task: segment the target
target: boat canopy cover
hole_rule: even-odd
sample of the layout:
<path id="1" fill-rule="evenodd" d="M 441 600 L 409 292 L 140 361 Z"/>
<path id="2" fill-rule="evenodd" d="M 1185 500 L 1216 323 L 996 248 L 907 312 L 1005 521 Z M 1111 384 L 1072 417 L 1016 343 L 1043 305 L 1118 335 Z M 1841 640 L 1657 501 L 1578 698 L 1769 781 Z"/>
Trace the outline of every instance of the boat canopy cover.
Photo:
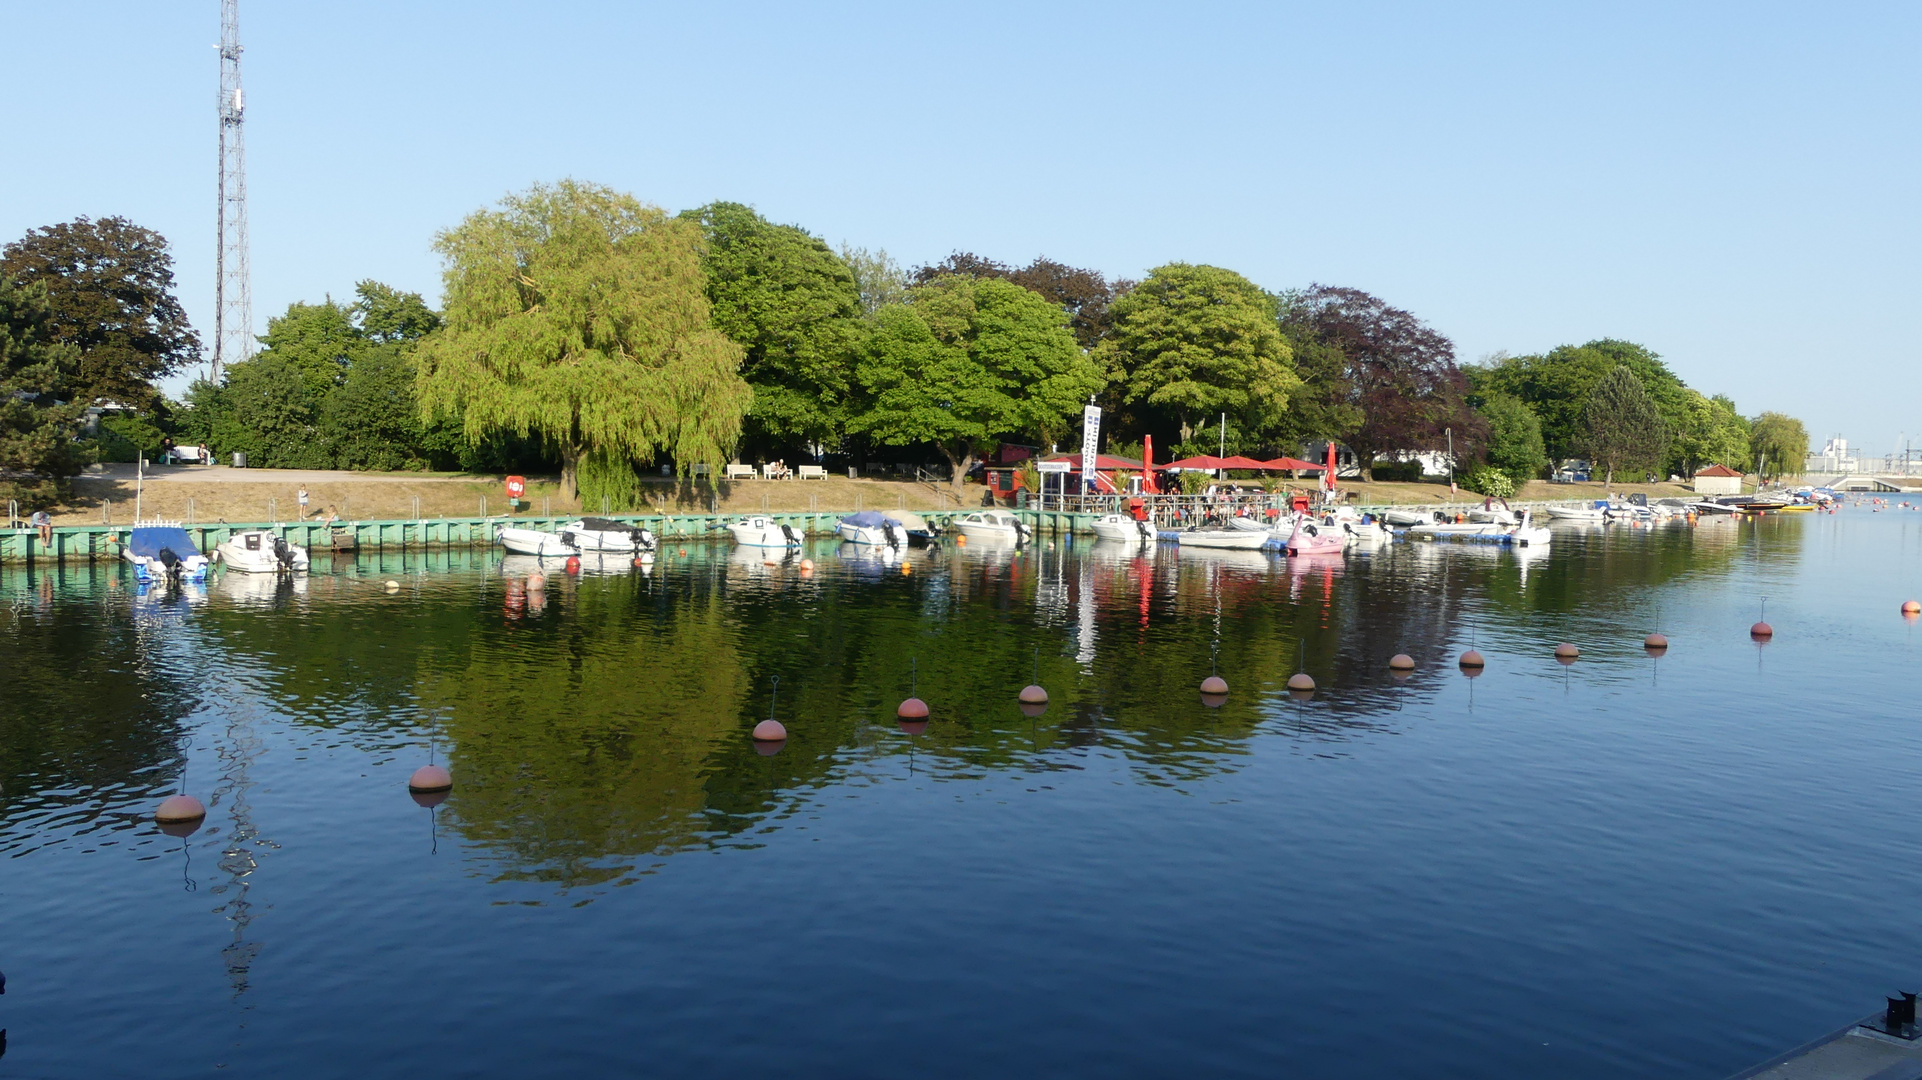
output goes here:
<path id="1" fill-rule="evenodd" d="M 200 554 L 188 533 L 181 527 L 148 526 L 131 529 L 127 548 L 135 555 L 147 558 L 158 558 L 162 548 L 171 549 L 176 555 L 183 558 Z"/>
<path id="2" fill-rule="evenodd" d="M 861 511 L 841 518 L 842 522 L 859 527 L 882 527 L 885 523 L 895 520 L 875 511 Z M 894 524 L 901 524 L 897 520 Z"/>
<path id="3" fill-rule="evenodd" d="M 607 532 L 615 532 L 626 533 L 636 527 L 630 524 L 600 517 L 583 517 L 580 521 L 580 528 L 584 531 Z"/>

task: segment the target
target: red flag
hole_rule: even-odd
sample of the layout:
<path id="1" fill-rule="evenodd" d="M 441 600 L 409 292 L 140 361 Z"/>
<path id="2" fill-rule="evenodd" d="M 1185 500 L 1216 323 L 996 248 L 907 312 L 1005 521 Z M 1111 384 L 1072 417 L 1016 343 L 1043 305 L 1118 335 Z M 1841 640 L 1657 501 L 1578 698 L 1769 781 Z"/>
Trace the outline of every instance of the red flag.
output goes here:
<path id="1" fill-rule="evenodd" d="M 1144 435 L 1144 443 L 1142 489 L 1146 493 L 1159 493 L 1156 484 L 1152 460 L 1153 454 L 1152 435 Z"/>

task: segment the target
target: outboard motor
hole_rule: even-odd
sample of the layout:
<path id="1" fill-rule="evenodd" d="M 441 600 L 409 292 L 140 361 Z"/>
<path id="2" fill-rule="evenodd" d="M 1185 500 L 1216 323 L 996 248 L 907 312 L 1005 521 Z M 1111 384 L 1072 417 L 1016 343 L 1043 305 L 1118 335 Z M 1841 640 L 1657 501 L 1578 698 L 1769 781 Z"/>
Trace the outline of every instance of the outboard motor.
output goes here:
<path id="1" fill-rule="evenodd" d="M 897 550 L 904 547 L 907 539 L 903 528 L 897 523 L 890 519 L 884 522 L 883 531 L 889 547 Z"/>
<path id="2" fill-rule="evenodd" d="M 1156 532 L 1148 521 L 1144 520 L 1137 520 L 1136 525 L 1141 538 L 1145 542 L 1150 542 L 1156 540 Z"/>
<path id="3" fill-rule="evenodd" d="M 277 560 L 282 568 L 291 571 L 294 563 L 291 549 L 284 537 L 276 537 L 273 546 L 273 551 Z"/>
<path id="4" fill-rule="evenodd" d="M 157 558 L 164 568 L 167 577 L 176 577 L 180 571 L 181 559 L 171 548 L 163 547 L 158 553 Z"/>
<path id="5" fill-rule="evenodd" d="M 575 547 L 575 534 L 571 531 L 564 531 L 559 534 L 562 543 L 569 547 Z"/>
<path id="6" fill-rule="evenodd" d="M 780 526 L 787 544 L 791 546 L 801 546 L 801 538 L 791 526 L 784 523 Z"/>
<path id="7" fill-rule="evenodd" d="M 1014 523 L 1017 536 L 1017 543 L 1026 543 L 1031 541 L 1033 533 L 1031 527 L 1024 522 L 1017 520 Z"/>

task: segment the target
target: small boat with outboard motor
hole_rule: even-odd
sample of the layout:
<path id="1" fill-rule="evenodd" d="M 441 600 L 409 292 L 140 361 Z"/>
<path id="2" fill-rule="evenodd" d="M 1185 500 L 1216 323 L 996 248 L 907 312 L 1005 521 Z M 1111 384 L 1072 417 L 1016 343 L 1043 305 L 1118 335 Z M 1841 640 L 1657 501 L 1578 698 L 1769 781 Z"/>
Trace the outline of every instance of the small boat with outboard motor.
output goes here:
<path id="1" fill-rule="evenodd" d="M 964 515 L 955 521 L 955 526 L 963 535 L 971 540 L 1012 541 L 1018 544 L 1026 542 L 1032 538 L 1031 529 L 1013 514 L 1004 510 L 982 510 Z"/>
<path id="2" fill-rule="evenodd" d="M 556 533 L 539 530 L 502 525 L 496 529 L 496 539 L 510 554 L 546 558 L 564 558 L 581 555 L 581 551 Z"/>
<path id="3" fill-rule="evenodd" d="M 1205 526 L 1183 530 L 1177 533 L 1177 540 L 1181 548 L 1247 550 L 1260 549 L 1272 540 L 1272 534 L 1265 528 L 1234 527 L 1230 526 Z"/>
<path id="4" fill-rule="evenodd" d="M 1414 526 L 1406 530 L 1410 536 L 1512 545 L 1519 547 L 1547 546 L 1552 540 L 1551 531 L 1545 527 L 1533 525 L 1531 511 L 1524 510 L 1516 524 L 1508 525 L 1493 522 L 1437 523 Z"/>
<path id="5" fill-rule="evenodd" d="M 766 548 L 797 548 L 802 546 L 804 538 L 801 532 L 783 523 L 778 523 L 765 516 L 752 516 L 738 522 L 728 523 L 725 527 L 739 546 Z"/>
<path id="6" fill-rule="evenodd" d="M 608 518 L 584 517 L 561 525 L 557 531 L 564 541 L 584 553 L 632 554 L 653 551 L 657 542 L 653 533 L 643 527 Z"/>
<path id="7" fill-rule="evenodd" d="M 842 538 L 854 544 L 881 547 L 904 548 L 909 545 L 909 539 L 906 528 L 899 520 L 876 511 L 861 511 L 842 518 L 838 525 L 838 531 Z"/>
<path id="8" fill-rule="evenodd" d="M 134 566 L 141 583 L 162 580 L 205 581 L 210 561 L 198 549 L 187 532 L 177 523 L 155 523 L 132 527 L 122 551 L 123 557 Z"/>
<path id="9" fill-rule="evenodd" d="M 1590 504 L 1577 506 L 1550 506 L 1545 509 L 1547 516 L 1554 521 L 1566 521 L 1597 524 L 1606 521 L 1608 503 L 1604 500 L 1596 500 Z"/>
<path id="10" fill-rule="evenodd" d="M 309 572 L 310 556 L 306 548 L 291 543 L 273 531 L 262 529 L 246 529 L 235 533 L 215 547 L 213 559 L 228 570 L 254 574 L 297 574 Z"/>
<path id="11" fill-rule="evenodd" d="M 1121 513 L 1107 513 L 1096 518 L 1092 527 L 1098 540 L 1117 543 L 1144 544 L 1154 543 L 1158 536 L 1152 524 Z"/>

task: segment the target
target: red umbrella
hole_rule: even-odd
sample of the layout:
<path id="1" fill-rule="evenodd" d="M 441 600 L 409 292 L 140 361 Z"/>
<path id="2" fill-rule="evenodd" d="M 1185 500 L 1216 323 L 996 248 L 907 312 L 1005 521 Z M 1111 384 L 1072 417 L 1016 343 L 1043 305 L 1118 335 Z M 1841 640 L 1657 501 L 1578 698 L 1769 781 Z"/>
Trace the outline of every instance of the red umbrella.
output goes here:
<path id="1" fill-rule="evenodd" d="M 1144 446 L 1142 483 L 1143 491 L 1152 494 L 1159 494 L 1154 475 L 1152 435 L 1144 435 Z"/>
<path id="2" fill-rule="evenodd" d="M 1208 455 L 1201 455 L 1171 462 L 1161 468 L 1178 469 L 1211 470 L 1227 467 L 1224 463 L 1229 459 Z"/>
<path id="3" fill-rule="evenodd" d="M 1323 470 L 1326 466 L 1292 457 L 1285 456 L 1263 463 L 1263 467 L 1272 470 L 1299 470 L 1318 471 Z"/>
<path id="4" fill-rule="evenodd" d="M 1264 470 L 1268 468 L 1267 464 L 1244 456 L 1237 455 L 1220 459 L 1221 463 L 1219 467 L 1229 469 L 1252 470 Z"/>

